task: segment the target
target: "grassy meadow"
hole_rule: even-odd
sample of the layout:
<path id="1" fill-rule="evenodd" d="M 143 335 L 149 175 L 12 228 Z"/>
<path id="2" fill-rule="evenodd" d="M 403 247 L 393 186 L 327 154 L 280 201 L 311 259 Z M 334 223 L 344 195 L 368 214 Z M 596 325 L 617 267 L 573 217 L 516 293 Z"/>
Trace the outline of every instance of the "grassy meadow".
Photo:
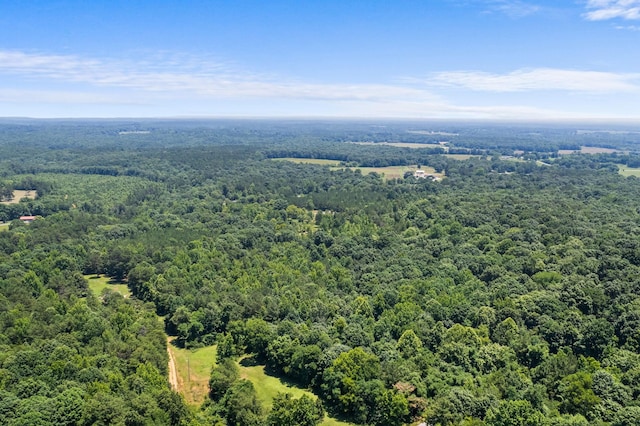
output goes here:
<path id="1" fill-rule="evenodd" d="M 0 204 L 16 204 L 20 202 L 23 198 L 31 199 L 35 199 L 37 195 L 37 191 L 35 190 L 14 190 L 13 193 L 13 197 L 11 200 L 5 201 L 0 202 Z"/>
<path id="2" fill-rule="evenodd" d="M 178 388 L 188 404 L 198 406 L 204 402 L 208 394 L 208 383 L 212 367 L 215 366 L 216 354 L 216 345 L 195 349 L 185 349 L 169 344 L 169 349 L 174 357 L 178 379 Z"/>
<path id="3" fill-rule="evenodd" d="M 300 158 L 279 158 L 273 160 L 284 161 L 288 161 L 300 164 L 313 164 L 330 166 L 332 170 L 350 169 L 351 170 L 360 170 L 362 174 L 366 175 L 374 172 L 382 175 L 385 180 L 403 178 L 405 173 L 409 172 L 413 173 L 417 169 L 417 165 L 405 166 L 371 167 L 344 167 L 340 166 L 340 162 L 335 160 Z M 446 175 L 442 173 L 436 173 L 434 168 L 426 166 L 422 166 L 422 168 L 427 173 L 435 175 L 442 178 Z"/>
<path id="4" fill-rule="evenodd" d="M 400 166 L 378 167 L 359 167 L 356 169 L 360 169 L 363 174 L 377 173 L 384 176 L 383 177 L 387 180 L 400 178 L 401 180 L 403 178 L 405 173 L 408 172 L 414 173 L 417 169 L 417 166 Z M 421 166 L 422 170 L 429 174 L 433 174 L 440 177 L 444 177 L 444 174 L 440 173 L 436 173 L 432 167 L 425 166 Z"/>
<path id="5" fill-rule="evenodd" d="M 179 348 L 170 343 L 168 347 L 174 358 L 178 379 L 178 389 L 189 405 L 198 406 L 204 402 L 208 394 L 208 383 L 211 370 L 216 364 L 216 345 L 195 349 L 187 349 Z M 275 396 L 279 393 L 290 393 L 295 399 L 305 395 L 314 398 L 318 398 L 311 392 L 286 383 L 277 377 L 265 373 L 265 365 L 244 365 L 241 359 L 239 365 L 240 377 L 252 382 L 257 394 L 265 409 L 270 410 Z M 351 424 L 344 422 L 326 416 L 321 425 L 328 426 L 347 426 Z"/>
<path id="6" fill-rule="evenodd" d="M 478 158 L 483 157 L 479 155 L 465 154 L 445 154 L 443 155 L 449 158 L 462 161 L 467 160 L 471 158 Z"/>
<path id="7" fill-rule="evenodd" d="M 240 372 L 241 378 L 249 380 L 253 383 L 257 394 L 263 405 L 267 409 L 271 409 L 274 397 L 279 393 L 290 393 L 295 398 L 299 398 L 303 395 L 316 399 L 316 395 L 309 391 L 287 384 L 276 377 L 266 374 L 264 365 L 246 366 L 240 365 Z M 326 416 L 321 425 L 326 426 L 342 426 L 351 425 L 351 423 L 342 422 L 336 419 Z"/>
<path id="8" fill-rule="evenodd" d="M 436 148 L 447 148 L 440 144 L 426 144 L 420 143 L 398 142 L 352 142 L 355 144 L 361 145 L 386 146 L 390 146 L 404 148 L 410 148 L 414 149 L 429 148 L 433 149 Z"/>
<path id="9" fill-rule="evenodd" d="M 101 295 L 102 291 L 106 288 L 119 293 L 125 297 L 129 297 L 131 293 L 128 287 L 125 283 L 111 279 L 110 277 L 99 275 L 101 276 L 91 275 L 85 275 L 84 278 L 87 279 L 89 287 L 93 294 L 97 297 Z"/>
<path id="10" fill-rule="evenodd" d="M 295 163 L 300 164 L 311 164 L 336 167 L 340 166 L 340 161 L 336 160 L 321 159 L 305 158 L 290 158 L 275 158 L 272 160 L 279 161 L 286 161 Z"/>
<path id="11" fill-rule="evenodd" d="M 633 176 L 640 177 L 640 168 L 632 168 L 625 165 L 618 165 L 619 171 L 620 174 L 627 177 L 629 176 Z"/>

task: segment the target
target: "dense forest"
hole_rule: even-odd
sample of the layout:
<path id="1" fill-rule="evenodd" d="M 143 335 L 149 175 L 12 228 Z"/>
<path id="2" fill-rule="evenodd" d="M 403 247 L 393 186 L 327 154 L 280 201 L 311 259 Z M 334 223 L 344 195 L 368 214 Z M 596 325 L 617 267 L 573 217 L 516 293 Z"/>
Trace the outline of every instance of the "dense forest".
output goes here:
<path id="1" fill-rule="evenodd" d="M 263 425 L 316 425 L 325 413 L 354 424 L 381 425 L 640 425 L 640 179 L 618 172 L 640 165 L 640 133 L 633 127 L 428 122 L 214 121 L 34 121 L 13 119 L 0 122 L 0 308 L 0 424 L 13 425 Z M 193 408 L 169 386 L 167 334 L 182 348 L 217 345 L 206 402 Z M 313 392 L 319 399 L 278 394 L 270 410 L 261 405 L 252 383 L 238 375 L 238 361 L 247 360 L 267 367 L 267 372 Z M 375 166 L 427 166 L 447 176 L 443 179 L 387 178 Z M 133 296 L 125 297 L 107 289 L 97 296 L 90 291 L 87 278 L 98 273 L 127 284 Z M 283 158 L 337 160 L 339 167 L 275 160 Z M 586 147 L 608 148 L 600 153 L 562 155 L 557 151 Z M 32 191 L 37 197 L 7 202 L 20 190 Z M 36 216 L 31 224 L 20 216 Z"/>

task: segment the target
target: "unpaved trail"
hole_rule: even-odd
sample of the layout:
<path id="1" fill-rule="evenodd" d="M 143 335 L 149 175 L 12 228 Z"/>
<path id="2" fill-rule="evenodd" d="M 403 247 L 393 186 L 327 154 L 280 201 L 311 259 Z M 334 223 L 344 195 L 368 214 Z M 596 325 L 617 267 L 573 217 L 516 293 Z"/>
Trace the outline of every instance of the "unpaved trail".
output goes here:
<path id="1" fill-rule="evenodd" d="M 179 387 L 178 378 L 175 360 L 170 346 L 171 345 L 171 341 L 168 337 L 167 342 L 167 350 L 169 357 L 169 379 L 172 389 L 177 392 L 179 391 Z"/>

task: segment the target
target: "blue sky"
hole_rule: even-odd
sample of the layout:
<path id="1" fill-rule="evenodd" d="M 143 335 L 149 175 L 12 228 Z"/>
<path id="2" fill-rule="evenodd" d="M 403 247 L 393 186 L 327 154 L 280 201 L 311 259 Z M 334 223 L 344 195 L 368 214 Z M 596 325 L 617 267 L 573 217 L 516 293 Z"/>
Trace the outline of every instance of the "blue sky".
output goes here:
<path id="1" fill-rule="evenodd" d="M 640 120 L 640 0 L 328 0 L 128 1 L 0 0 L 0 116 L 57 117 L 313 117 L 501 119 L 609 119 Z"/>

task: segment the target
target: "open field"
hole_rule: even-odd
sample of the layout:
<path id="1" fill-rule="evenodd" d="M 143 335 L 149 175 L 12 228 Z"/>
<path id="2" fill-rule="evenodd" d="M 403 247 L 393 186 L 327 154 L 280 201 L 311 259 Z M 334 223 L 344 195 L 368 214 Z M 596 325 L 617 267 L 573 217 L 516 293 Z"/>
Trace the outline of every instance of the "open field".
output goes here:
<path id="1" fill-rule="evenodd" d="M 430 149 L 438 148 L 442 148 L 447 149 L 447 147 L 440 144 L 425 144 L 419 143 L 397 142 L 353 142 L 354 144 L 363 145 L 374 145 L 389 146 L 405 148 L 412 148 L 416 149 L 425 148 L 432 148 Z"/>
<path id="2" fill-rule="evenodd" d="M 403 178 L 405 173 L 408 172 L 414 173 L 417 168 L 416 164 L 409 166 L 400 166 L 378 167 L 347 167 L 351 170 L 360 170 L 364 174 L 377 173 L 384 176 L 386 180 L 399 178 Z M 297 158 L 280 158 L 275 160 L 289 161 L 301 164 L 312 164 L 327 165 L 331 166 L 332 170 L 340 170 L 346 168 L 339 166 L 340 162 L 332 160 Z M 445 175 L 441 173 L 436 173 L 434 168 L 423 166 L 422 168 L 426 173 L 433 174 L 441 178 L 445 177 Z"/>
<path id="3" fill-rule="evenodd" d="M 481 155 L 461 154 L 444 154 L 444 156 L 457 160 L 467 160 L 471 158 L 478 158 L 482 157 Z"/>
<path id="4" fill-rule="evenodd" d="M 265 374 L 265 365 L 246 366 L 240 365 L 240 377 L 251 381 L 255 388 L 259 398 L 267 409 L 271 408 L 273 399 L 279 392 L 284 393 L 290 393 L 295 398 L 300 398 L 303 394 L 315 399 L 316 397 L 313 393 L 284 383 L 276 377 Z"/>
<path id="5" fill-rule="evenodd" d="M 619 171 L 620 174 L 624 176 L 633 176 L 640 177 L 640 168 L 632 168 L 625 165 L 618 165 Z"/>
<path id="6" fill-rule="evenodd" d="M 321 159 L 303 158 L 275 158 L 272 160 L 281 161 L 287 161 L 300 164 L 311 164 L 331 166 L 336 167 L 340 165 L 340 161 L 336 160 Z"/>
<path id="7" fill-rule="evenodd" d="M 0 223 L 0 232 L 3 231 L 5 231 L 9 229 L 9 223 Z"/>
<path id="8" fill-rule="evenodd" d="M 13 193 L 13 199 L 6 201 L 4 201 L 0 202 L 2 204 L 15 204 L 19 203 L 21 199 L 26 198 L 31 199 L 35 199 L 37 195 L 37 191 L 33 190 L 25 191 L 27 190 L 14 190 Z"/>
<path id="9" fill-rule="evenodd" d="M 95 296 L 100 296 L 102 292 L 105 288 L 108 288 L 123 295 L 125 297 L 129 297 L 131 294 L 129 290 L 127 285 L 121 282 L 113 280 L 109 277 L 105 276 L 97 276 L 92 274 L 90 275 L 85 275 L 84 278 L 88 280 L 89 286 L 90 289 Z"/>
<path id="10" fill-rule="evenodd" d="M 255 389 L 258 397 L 266 408 L 271 410 L 273 398 L 279 393 L 290 393 L 295 399 L 305 395 L 314 399 L 318 398 L 312 392 L 289 385 L 283 382 L 278 378 L 265 373 L 265 366 L 261 365 L 251 366 L 244 366 L 240 365 L 240 370 L 241 378 L 249 380 L 253 383 Z M 325 418 L 321 425 L 328 426 L 350 425 L 350 423 L 343 422 L 336 419 L 325 416 Z"/>
<path id="11" fill-rule="evenodd" d="M 431 135 L 452 136 L 456 136 L 460 135 L 458 133 L 454 133 L 439 131 L 416 130 L 408 130 L 407 133 L 416 134 L 427 135 Z"/>
<path id="12" fill-rule="evenodd" d="M 557 154 L 563 155 L 567 155 L 579 153 L 584 154 L 589 154 L 610 153 L 621 152 L 620 150 L 608 148 L 596 147 L 581 146 L 580 150 L 559 150 Z"/>
<path id="13" fill-rule="evenodd" d="M 208 394 L 208 384 L 210 373 L 216 362 L 216 345 L 195 349 L 183 349 L 175 346 L 170 342 L 174 339 L 170 337 L 168 341 L 168 350 L 174 362 L 177 375 L 177 391 L 182 394 L 189 405 L 198 406 L 204 402 Z M 313 393 L 285 383 L 276 377 L 266 374 L 264 365 L 256 365 L 244 366 L 239 363 L 240 377 L 251 381 L 260 400 L 266 409 L 271 409 L 274 397 L 279 393 L 290 393 L 295 399 L 305 395 L 315 399 L 316 397 Z M 350 424 L 326 416 L 321 425 L 330 426 L 346 426 Z"/>
<path id="14" fill-rule="evenodd" d="M 178 392 L 182 394 L 189 405 L 194 405 L 198 406 L 204 402 L 208 394 L 208 383 L 212 367 L 215 366 L 216 354 L 216 345 L 195 349 L 187 349 L 179 348 L 168 342 L 168 348 L 174 359 L 177 375 L 178 387 Z"/>
<path id="15" fill-rule="evenodd" d="M 388 167 L 359 167 L 356 169 L 360 169 L 363 174 L 369 174 L 374 172 L 384 176 L 385 179 L 387 180 L 399 178 L 403 178 L 405 173 L 408 172 L 414 173 L 417 169 L 417 166 L 390 166 Z M 432 167 L 424 166 L 420 167 L 428 174 L 432 174 L 441 178 L 445 177 L 443 173 L 436 173 Z"/>

